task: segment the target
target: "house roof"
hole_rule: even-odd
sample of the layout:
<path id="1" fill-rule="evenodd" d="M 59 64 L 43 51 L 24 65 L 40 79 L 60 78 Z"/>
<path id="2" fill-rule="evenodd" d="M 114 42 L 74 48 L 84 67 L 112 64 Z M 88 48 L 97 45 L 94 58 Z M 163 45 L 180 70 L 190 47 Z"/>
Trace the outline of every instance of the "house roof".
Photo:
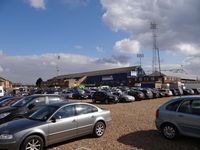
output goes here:
<path id="1" fill-rule="evenodd" d="M 157 71 L 153 72 L 155 73 L 149 74 L 149 76 L 161 76 L 159 75 L 164 76 L 176 77 L 184 80 L 195 80 L 200 79 L 200 76 L 194 75 L 189 74 L 184 72 L 180 72 L 166 71 L 161 71 L 161 73 Z"/>

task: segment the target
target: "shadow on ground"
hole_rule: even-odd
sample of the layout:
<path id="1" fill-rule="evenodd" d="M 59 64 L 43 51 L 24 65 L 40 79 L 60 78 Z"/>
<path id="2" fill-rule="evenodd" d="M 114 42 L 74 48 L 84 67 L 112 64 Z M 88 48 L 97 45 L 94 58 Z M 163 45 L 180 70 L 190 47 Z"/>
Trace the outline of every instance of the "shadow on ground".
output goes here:
<path id="1" fill-rule="evenodd" d="M 58 150 L 60 149 L 56 147 L 60 146 L 71 143 L 77 141 L 85 139 L 95 138 L 91 135 L 87 135 L 85 136 L 79 137 L 69 140 L 67 140 L 63 142 L 60 142 L 49 146 L 45 149 L 53 149 L 51 148 L 55 149 L 59 149 Z"/>
<path id="2" fill-rule="evenodd" d="M 188 137 L 180 137 L 177 139 L 172 141 L 168 140 L 161 136 L 161 134 L 156 130 L 148 130 L 146 131 L 140 131 L 132 133 L 122 136 L 118 139 L 118 142 L 130 146 L 134 148 L 146 150 L 200 150 L 200 146 L 199 139 L 192 138 Z"/>

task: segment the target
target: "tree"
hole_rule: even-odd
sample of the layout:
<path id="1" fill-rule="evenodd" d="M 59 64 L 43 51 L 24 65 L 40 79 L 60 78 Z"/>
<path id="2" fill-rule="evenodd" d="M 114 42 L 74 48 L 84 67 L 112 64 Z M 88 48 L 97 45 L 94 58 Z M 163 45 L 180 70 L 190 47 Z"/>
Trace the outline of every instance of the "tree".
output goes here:
<path id="1" fill-rule="evenodd" d="M 38 78 L 36 82 L 36 86 L 40 88 L 41 88 L 42 82 L 43 82 L 42 78 Z"/>

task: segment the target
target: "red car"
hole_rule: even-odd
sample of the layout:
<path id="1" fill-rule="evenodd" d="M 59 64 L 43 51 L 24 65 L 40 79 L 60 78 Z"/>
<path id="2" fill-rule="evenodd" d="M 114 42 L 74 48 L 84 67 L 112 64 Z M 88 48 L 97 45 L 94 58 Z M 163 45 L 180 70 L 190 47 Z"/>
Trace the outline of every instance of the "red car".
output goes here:
<path id="1" fill-rule="evenodd" d="M 0 102 L 0 108 L 12 105 L 14 103 L 20 99 L 22 98 L 20 97 L 11 97 L 9 98 L 8 98 Z"/>

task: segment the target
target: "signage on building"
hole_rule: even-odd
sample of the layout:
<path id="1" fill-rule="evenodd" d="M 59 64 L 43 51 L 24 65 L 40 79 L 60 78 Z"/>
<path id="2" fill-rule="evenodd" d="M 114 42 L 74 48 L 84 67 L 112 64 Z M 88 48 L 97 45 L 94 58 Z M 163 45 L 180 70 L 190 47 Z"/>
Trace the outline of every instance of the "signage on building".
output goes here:
<path id="1" fill-rule="evenodd" d="M 113 76 L 111 75 L 109 76 L 103 76 L 102 79 L 104 81 L 113 80 Z"/>
<path id="2" fill-rule="evenodd" d="M 131 71 L 131 76 L 130 74 L 131 77 L 135 76 L 136 78 L 137 74 L 137 71 Z"/>

